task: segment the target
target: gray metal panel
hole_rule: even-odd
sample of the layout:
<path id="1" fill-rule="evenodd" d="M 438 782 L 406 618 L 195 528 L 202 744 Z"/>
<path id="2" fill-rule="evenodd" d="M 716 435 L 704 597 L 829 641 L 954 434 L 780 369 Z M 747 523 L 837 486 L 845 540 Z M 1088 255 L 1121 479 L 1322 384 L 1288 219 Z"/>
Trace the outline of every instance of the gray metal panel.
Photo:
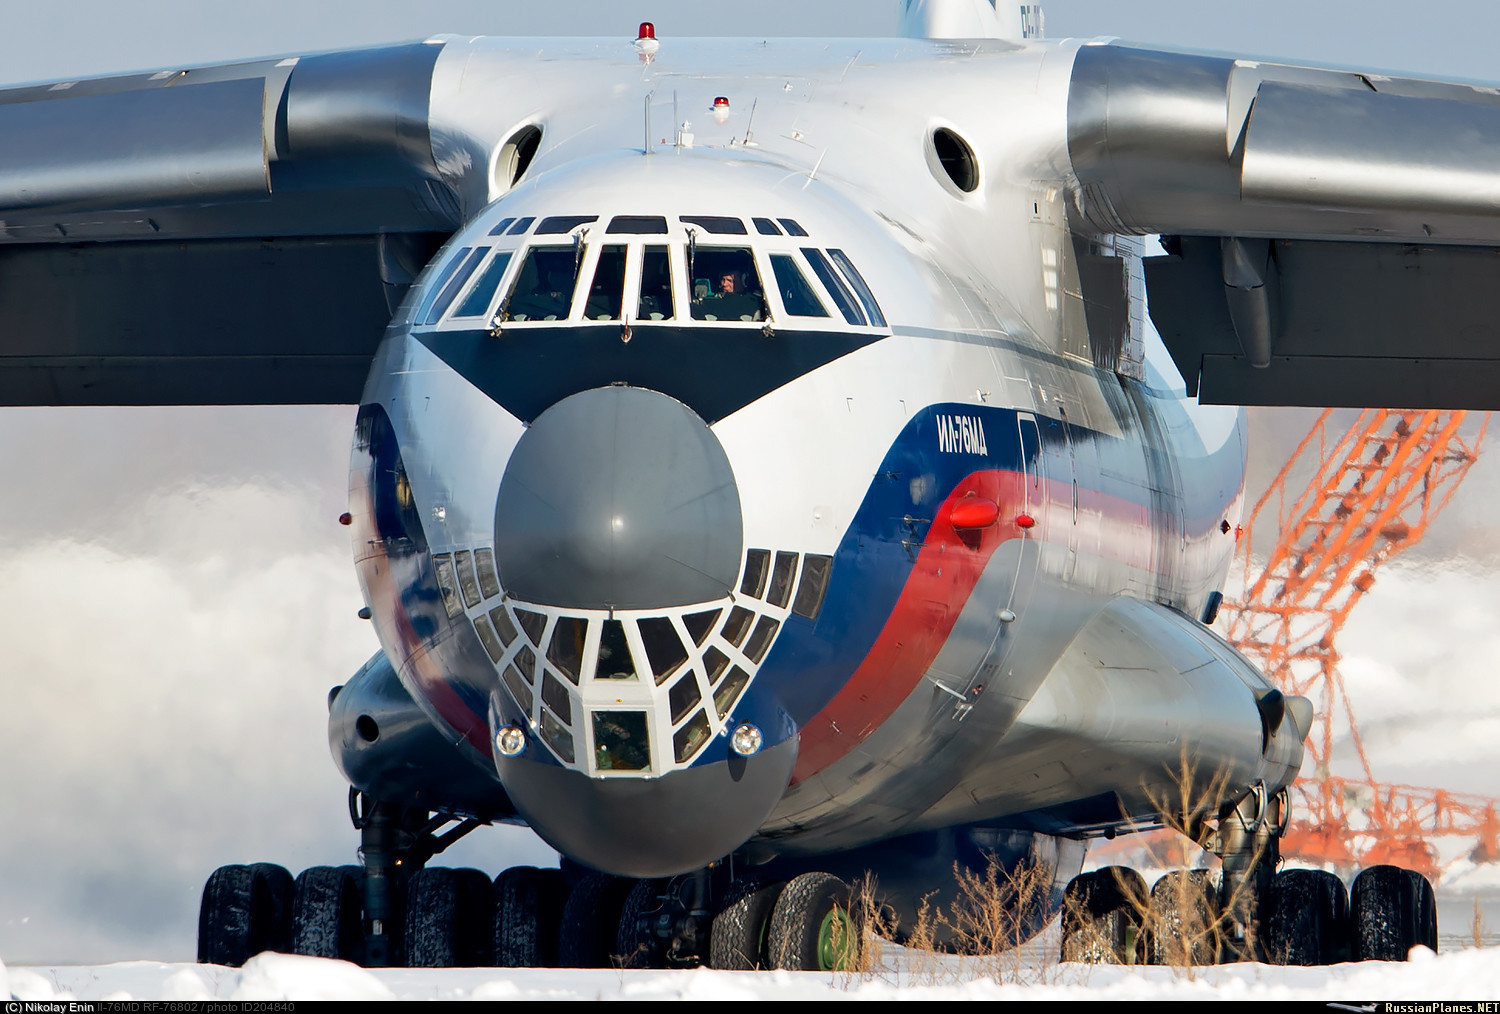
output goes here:
<path id="1" fill-rule="evenodd" d="M 739 573 L 743 541 L 743 524 L 739 494 L 726 452 L 708 426 L 684 404 L 657 392 L 621 385 L 588 390 L 563 399 L 536 418 L 515 448 L 501 483 L 495 510 L 495 555 L 501 583 L 514 598 L 539 604 L 588 609 L 649 609 L 716 601 L 728 594 Z"/>
<path id="2" fill-rule="evenodd" d="M 1244 146 L 1241 189 L 1245 202 L 1485 216 L 1500 216 L 1500 106 L 1337 88 L 1267 81 L 1260 85 L 1249 120 Z"/>
<path id="3" fill-rule="evenodd" d="M 1069 95 L 1068 146 L 1077 183 L 1072 196 L 1082 221 L 1101 231 L 1275 238 L 1346 239 L 1462 244 L 1500 244 L 1500 96 L 1490 89 L 1107 45 L 1082 47 L 1077 53 Z"/>
<path id="4" fill-rule="evenodd" d="M 1500 408 L 1500 250 L 1486 248 L 1286 241 L 1273 244 L 1277 313 L 1270 366 L 1253 370 L 1237 340 L 1224 294 L 1219 242 L 1186 236 L 1172 244 L 1179 254 L 1146 261 L 1151 316 L 1193 394 L 1215 403 L 1410 408 Z"/>
<path id="5" fill-rule="evenodd" d="M 382 248 L 375 236 L 327 239 L 88 244 L 72 246 L 0 246 L 0 405 L 49 405 L 357 403 L 374 351 L 389 318 L 386 290 L 381 278 Z"/>
<path id="6" fill-rule="evenodd" d="M 74 99 L 0 104 L 0 209 L 132 208 L 174 203 L 264 199 L 271 191 L 261 131 L 264 82 L 258 78 L 180 87 L 86 95 Z"/>

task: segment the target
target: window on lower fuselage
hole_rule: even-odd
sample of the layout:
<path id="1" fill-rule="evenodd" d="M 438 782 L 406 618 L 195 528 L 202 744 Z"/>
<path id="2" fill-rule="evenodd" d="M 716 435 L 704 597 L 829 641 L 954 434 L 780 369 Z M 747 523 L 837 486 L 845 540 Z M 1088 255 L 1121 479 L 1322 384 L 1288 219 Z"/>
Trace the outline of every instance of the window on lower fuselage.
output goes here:
<path id="1" fill-rule="evenodd" d="M 696 247 L 691 267 L 693 279 L 692 316 L 694 320 L 717 321 L 760 321 L 765 319 L 765 305 L 764 292 L 750 248 L 712 248 Z"/>

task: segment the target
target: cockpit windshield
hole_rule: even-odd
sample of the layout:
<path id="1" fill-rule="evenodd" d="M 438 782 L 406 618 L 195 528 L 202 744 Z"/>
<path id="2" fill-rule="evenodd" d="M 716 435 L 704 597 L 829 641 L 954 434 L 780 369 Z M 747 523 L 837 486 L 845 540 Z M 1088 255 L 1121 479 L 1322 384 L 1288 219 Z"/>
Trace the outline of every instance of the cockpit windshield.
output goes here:
<path id="1" fill-rule="evenodd" d="M 692 317 L 697 320 L 760 321 L 765 319 L 765 295 L 751 250 L 747 248 L 712 248 L 696 247 L 691 267 L 693 277 L 692 304 Z"/>
<path id="2" fill-rule="evenodd" d="M 531 247 L 521 268 L 511 297 L 505 307 L 504 320 L 511 321 L 559 320 L 568 318 L 572 294 L 577 281 L 578 259 L 573 246 L 561 247 Z"/>
<path id="3" fill-rule="evenodd" d="M 441 263 L 413 316 L 425 326 L 466 326 L 556 322 L 633 324 L 678 321 L 685 303 L 693 320 L 727 325 L 764 324 L 810 327 L 886 327 L 874 293 L 843 250 L 810 245 L 806 230 L 792 219 L 755 218 L 753 234 L 742 219 L 729 216 L 681 216 L 675 225 L 662 215 L 631 214 L 605 218 L 593 215 L 505 218 L 487 232 L 501 240 L 458 249 Z M 603 235 L 597 232 L 601 221 L 608 223 Z"/>

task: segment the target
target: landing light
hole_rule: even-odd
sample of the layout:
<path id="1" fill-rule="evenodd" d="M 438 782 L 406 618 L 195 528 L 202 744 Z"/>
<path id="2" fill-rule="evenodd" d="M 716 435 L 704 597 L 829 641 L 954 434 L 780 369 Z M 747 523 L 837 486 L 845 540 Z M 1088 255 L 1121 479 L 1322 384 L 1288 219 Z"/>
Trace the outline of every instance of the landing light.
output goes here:
<path id="1" fill-rule="evenodd" d="M 731 737 L 731 745 L 736 754 L 743 756 L 750 756 L 758 752 L 763 744 L 763 736 L 760 730 L 752 724 L 744 723 L 735 728 Z"/>
<path id="2" fill-rule="evenodd" d="M 515 757 L 521 754 L 526 746 L 526 738 L 524 730 L 519 727 L 512 725 L 502 728 L 496 735 L 496 745 L 502 755 L 506 757 Z"/>

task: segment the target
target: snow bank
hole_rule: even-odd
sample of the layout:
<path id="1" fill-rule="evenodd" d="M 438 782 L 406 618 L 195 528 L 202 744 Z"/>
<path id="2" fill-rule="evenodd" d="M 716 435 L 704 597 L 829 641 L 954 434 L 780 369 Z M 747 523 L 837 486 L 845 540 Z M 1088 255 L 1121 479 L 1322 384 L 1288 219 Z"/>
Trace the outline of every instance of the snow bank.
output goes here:
<path id="1" fill-rule="evenodd" d="M 1350 999 L 1470 1001 L 1500 997 L 1500 949 L 1462 949 L 1438 956 L 1418 948 L 1409 962 L 1345 964 L 1326 968 L 1295 968 L 1250 964 L 1195 969 L 1098 967 L 1053 964 L 1004 970 L 1001 981 L 967 974 L 952 963 L 916 970 L 895 967 L 874 978 L 793 972 L 651 971 L 520 969 L 368 970 L 340 961 L 274 954 L 258 956 L 242 968 L 135 962 L 96 966 L 40 966 L 8 970 L 0 963 L 0 994 L 26 1000 L 73 999 L 149 1000 L 390 1000 L 866 1000 L 1115 1001 L 1119 1000 L 1198 1001 L 1210 1000 L 1311 1001 Z"/>

